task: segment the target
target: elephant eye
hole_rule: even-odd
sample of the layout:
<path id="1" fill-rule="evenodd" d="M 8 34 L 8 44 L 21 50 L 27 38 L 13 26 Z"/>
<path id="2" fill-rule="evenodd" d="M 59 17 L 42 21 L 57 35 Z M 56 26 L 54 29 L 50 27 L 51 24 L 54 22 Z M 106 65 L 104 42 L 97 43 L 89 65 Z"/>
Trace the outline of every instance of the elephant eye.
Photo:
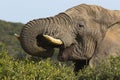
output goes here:
<path id="1" fill-rule="evenodd" d="M 80 24 L 79 23 L 79 27 L 84 27 L 84 25 Z"/>

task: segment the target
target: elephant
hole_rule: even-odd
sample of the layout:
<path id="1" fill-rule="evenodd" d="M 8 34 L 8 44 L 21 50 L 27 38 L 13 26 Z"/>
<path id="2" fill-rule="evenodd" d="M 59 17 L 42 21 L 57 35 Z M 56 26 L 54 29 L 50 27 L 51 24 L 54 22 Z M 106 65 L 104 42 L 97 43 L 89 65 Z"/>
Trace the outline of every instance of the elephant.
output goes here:
<path id="1" fill-rule="evenodd" d="M 91 68 L 98 65 L 102 60 L 105 61 L 111 56 L 120 56 L 120 10 L 112 10 L 106 9 L 100 6 L 95 5 L 81 4 L 71 8 L 52 17 L 43 18 L 37 19 L 30 21 L 26 24 L 24 26 L 21 31 L 19 38 L 18 36 L 21 45 L 25 52 L 26 52 L 31 55 L 45 58 L 50 57 L 52 56 L 54 52 L 54 48 L 59 48 L 59 51 L 57 59 L 60 61 L 73 61 L 75 64 L 75 71 L 79 71 L 78 70 L 83 68 L 83 66 L 87 64 L 87 65 L 91 67 Z"/>

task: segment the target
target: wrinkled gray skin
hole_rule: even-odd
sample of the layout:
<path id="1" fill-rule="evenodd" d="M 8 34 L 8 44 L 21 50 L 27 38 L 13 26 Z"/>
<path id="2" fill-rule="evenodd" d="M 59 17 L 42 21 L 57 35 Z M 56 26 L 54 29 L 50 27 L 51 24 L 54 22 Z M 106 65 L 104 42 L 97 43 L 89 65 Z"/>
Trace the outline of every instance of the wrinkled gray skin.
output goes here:
<path id="1" fill-rule="evenodd" d="M 23 48 L 28 54 L 36 56 L 45 57 L 50 57 L 53 55 L 54 49 L 55 47 L 60 48 L 59 54 L 58 56 L 58 60 L 63 61 L 70 61 L 70 60 L 75 62 L 76 69 L 74 70 L 80 69 L 86 62 L 87 60 L 87 64 L 91 67 L 98 65 L 101 60 L 105 60 L 110 56 L 116 56 L 120 55 L 120 23 L 116 21 L 120 21 L 120 11 L 114 10 L 108 10 L 103 8 L 99 6 L 91 5 L 81 4 L 70 9 L 53 17 L 38 19 L 28 22 L 23 28 L 20 35 L 20 41 Z M 58 39 L 62 40 L 64 44 L 62 45 L 56 45 L 47 41 L 42 35 L 45 34 Z"/>

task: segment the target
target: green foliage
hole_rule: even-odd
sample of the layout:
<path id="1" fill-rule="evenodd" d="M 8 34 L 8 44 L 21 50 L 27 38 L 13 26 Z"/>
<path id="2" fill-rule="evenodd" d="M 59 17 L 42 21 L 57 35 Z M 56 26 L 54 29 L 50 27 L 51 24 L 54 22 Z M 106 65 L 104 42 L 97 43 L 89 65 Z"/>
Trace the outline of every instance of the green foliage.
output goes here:
<path id="1" fill-rule="evenodd" d="M 98 66 L 95 67 L 91 69 L 89 67 L 84 69 L 79 72 L 79 75 L 78 75 L 81 80 L 85 79 L 86 80 L 120 80 L 120 57 L 114 57 L 116 58 L 112 57 L 111 57 L 107 63 L 103 62 Z"/>
<path id="2" fill-rule="evenodd" d="M 74 74 L 73 69 L 74 68 L 71 64 L 71 66 L 67 66 L 66 64 L 62 64 L 59 62 L 52 61 L 51 59 L 37 60 L 27 59 L 15 59 L 9 56 L 7 51 L 4 47 L 4 45 L 2 45 L 0 53 L 0 80 L 120 80 L 120 57 L 112 58 L 111 58 L 107 64 L 105 63 L 103 63 L 98 66 L 91 69 L 92 68 L 87 67 L 82 70 L 80 70 L 77 76 Z"/>
<path id="3" fill-rule="evenodd" d="M 17 59 L 17 60 L 7 55 L 7 51 L 6 50 L 2 50 L 2 52 L 0 52 L 0 80 L 74 80 L 77 78 L 72 76 L 76 76 L 75 75 L 73 71 L 72 72 L 73 68 L 72 66 L 70 67 L 66 67 L 66 66 L 65 64 L 57 63 L 56 63 L 49 59 L 39 61 L 35 61 L 28 59 L 21 60 Z"/>

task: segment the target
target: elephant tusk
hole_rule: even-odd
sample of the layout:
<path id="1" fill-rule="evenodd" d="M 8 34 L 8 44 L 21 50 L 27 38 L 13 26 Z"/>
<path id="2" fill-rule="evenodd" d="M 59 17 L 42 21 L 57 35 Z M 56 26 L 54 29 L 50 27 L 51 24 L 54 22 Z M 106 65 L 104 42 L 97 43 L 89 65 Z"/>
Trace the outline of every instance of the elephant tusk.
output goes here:
<path id="1" fill-rule="evenodd" d="M 59 45 L 63 44 L 63 43 L 60 39 L 56 39 L 52 37 L 47 35 L 43 35 L 44 39 L 45 38 L 49 41 L 54 44 Z"/>
<path id="2" fill-rule="evenodd" d="M 14 35 L 19 41 L 20 39 L 20 35 L 19 35 L 15 33 Z"/>

